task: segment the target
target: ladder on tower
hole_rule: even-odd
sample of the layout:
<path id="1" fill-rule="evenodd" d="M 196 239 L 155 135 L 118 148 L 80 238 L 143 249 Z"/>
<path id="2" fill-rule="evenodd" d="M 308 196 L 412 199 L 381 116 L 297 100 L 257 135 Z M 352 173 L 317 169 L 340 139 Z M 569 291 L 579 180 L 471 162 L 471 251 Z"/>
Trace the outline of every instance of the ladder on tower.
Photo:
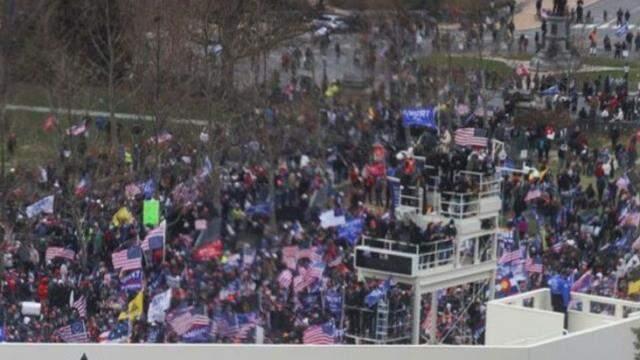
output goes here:
<path id="1" fill-rule="evenodd" d="M 376 320 L 376 331 L 375 335 L 377 340 L 382 341 L 386 340 L 388 333 L 389 310 L 389 306 L 386 299 L 382 299 L 377 303 Z"/>

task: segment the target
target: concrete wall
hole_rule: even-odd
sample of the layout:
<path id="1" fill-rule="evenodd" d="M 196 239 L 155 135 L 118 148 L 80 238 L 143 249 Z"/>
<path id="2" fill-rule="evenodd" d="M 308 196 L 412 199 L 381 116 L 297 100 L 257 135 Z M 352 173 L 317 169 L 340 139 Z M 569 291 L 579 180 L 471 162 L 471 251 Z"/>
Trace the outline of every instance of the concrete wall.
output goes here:
<path id="1" fill-rule="evenodd" d="M 618 321 L 618 320 L 609 316 L 605 316 L 597 314 L 585 313 L 587 312 L 569 310 L 568 321 L 568 331 L 571 333 L 590 329 Z"/>
<path id="2" fill-rule="evenodd" d="M 487 345 L 526 345 L 557 337 L 562 336 L 564 328 L 564 316 L 563 314 L 534 309 L 496 303 L 488 303 L 487 309 L 486 342 Z"/>
<path id="3" fill-rule="evenodd" d="M 0 344 L 0 359 L 23 360 L 31 359 L 46 360 L 79 360 L 84 352 L 89 360 L 234 360 L 383 360 L 396 359 L 409 360 L 413 359 L 462 360 L 526 360 L 528 349 L 524 348 L 507 348 L 435 346 L 431 347 L 419 346 L 265 346 L 251 345 L 247 346 L 231 345 L 121 345 L 114 344 L 78 345 L 32 345 Z"/>
<path id="4" fill-rule="evenodd" d="M 640 327 L 640 318 L 631 318 L 620 322 L 585 331 L 529 346 L 515 347 L 481 346 L 472 347 L 468 346 L 316 346 L 210 345 L 130 345 L 108 344 L 77 345 L 55 344 L 0 344 L 0 360 L 79 360 L 84 352 L 89 360 L 273 360 L 419 360 L 429 359 L 442 360 L 591 360 L 633 360 L 634 351 L 633 344 L 635 337 L 630 329 Z"/>
<path id="5" fill-rule="evenodd" d="M 620 322 L 603 327 L 565 336 L 561 340 L 545 342 L 537 345 L 530 348 L 528 360 L 535 360 L 575 359 L 584 360 L 596 360 L 600 359 L 613 360 L 634 360 L 634 351 L 633 342 L 637 339 L 630 329 L 640 327 L 640 319 L 636 318 L 631 318 Z"/>

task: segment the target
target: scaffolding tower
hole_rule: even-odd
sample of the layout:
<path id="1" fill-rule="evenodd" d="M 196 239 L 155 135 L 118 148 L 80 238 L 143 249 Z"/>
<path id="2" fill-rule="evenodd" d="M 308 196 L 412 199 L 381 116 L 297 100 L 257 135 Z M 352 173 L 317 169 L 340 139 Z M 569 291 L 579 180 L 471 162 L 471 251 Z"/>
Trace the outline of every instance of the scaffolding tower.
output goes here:
<path id="1" fill-rule="evenodd" d="M 501 196 L 501 177 L 497 174 L 489 175 L 477 172 L 457 171 L 453 177 L 464 177 L 472 186 L 470 191 L 464 193 L 439 191 L 439 185 L 443 179 L 438 176 L 433 176 L 420 186 L 408 186 L 395 194 L 395 216 L 398 221 L 411 221 L 423 230 L 431 223 L 447 223 L 453 219 L 457 234 L 454 239 L 448 238 L 423 244 L 408 243 L 391 239 L 382 239 L 363 236 L 355 248 L 355 265 L 360 279 L 374 279 L 385 280 L 391 277 L 399 283 L 411 286 L 413 290 L 410 313 L 399 319 L 385 298 L 375 309 L 359 309 L 372 313 L 364 318 L 375 321 L 375 333 L 347 329 L 346 335 L 357 342 L 380 343 L 392 343 L 404 340 L 418 345 L 420 341 L 420 326 L 423 295 L 431 293 L 431 311 L 438 310 L 438 290 L 480 282 L 489 283 L 488 298 L 493 299 L 496 272 L 497 232 L 502 205 Z M 431 333 L 435 335 L 437 316 L 430 316 Z M 437 336 L 430 336 L 430 343 L 438 343 Z M 395 324 L 390 323 L 390 313 L 395 315 Z M 401 328 L 410 324 L 405 330 Z"/>

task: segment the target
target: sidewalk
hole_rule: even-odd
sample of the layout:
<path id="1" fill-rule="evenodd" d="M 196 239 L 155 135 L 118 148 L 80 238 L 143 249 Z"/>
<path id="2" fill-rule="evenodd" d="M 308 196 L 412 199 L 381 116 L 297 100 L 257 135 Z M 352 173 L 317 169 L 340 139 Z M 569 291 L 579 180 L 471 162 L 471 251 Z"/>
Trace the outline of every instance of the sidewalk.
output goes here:
<path id="1" fill-rule="evenodd" d="M 516 10 L 516 14 L 514 19 L 514 23 L 517 30 L 527 30 L 539 27 L 541 24 L 539 20 L 536 16 L 536 0 L 517 0 Z M 543 8 L 549 9 L 553 7 L 553 0 L 543 0 Z M 586 7 L 595 3 L 600 0 L 584 0 L 584 6 Z M 577 3 L 577 0 L 568 0 L 569 9 L 575 7 Z"/>

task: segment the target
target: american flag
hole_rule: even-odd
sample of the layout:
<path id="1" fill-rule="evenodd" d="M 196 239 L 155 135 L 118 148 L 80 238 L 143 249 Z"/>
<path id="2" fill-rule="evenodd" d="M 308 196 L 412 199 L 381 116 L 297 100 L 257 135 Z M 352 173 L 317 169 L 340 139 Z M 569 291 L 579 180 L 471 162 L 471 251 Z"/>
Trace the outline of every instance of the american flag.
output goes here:
<path id="1" fill-rule="evenodd" d="M 499 264 L 506 264 L 515 261 L 519 260 L 521 257 L 521 253 L 520 249 L 516 249 L 511 251 L 507 251 L 505 250 L 499 260 Z"/>
<path id="2" fill-rule="evenodd" d="M 542 196 L 542 192 L 538 189 L 531 189 L 533 190 L 529 190 L 525 197 L 524 201 L 526 201 L 526 202 L 534 200 L 541 197 Z"/>
<path id="3" fill-rule="evenodd" d="M 84 295 L 77 300 L 72 303 L 72 308 L 77 310 L 81 318 L 85 318 L 87 314 L 87 308 L 86 299 Z"/>
<path id="4" fill-rule="evenodd" d="M 338 266 L 342 263 L 343 259 L 343 257 L 342 255 L 338 255 L 335 259 L 331 260 L 328 264 L 329 267 L 333 267 Z"/>
<path id="5" fill-rule="evenodd" d="M 543 267 L 542 263 L 531 258 L 528 258 L 525 263 L 525 270 L 530 273 L 542 273 L 543 271 Z"/>
<path id="6" fill-rule="evenodd" d="M 196 326 L 209 326 L 210 320 L 205 314 L 194 313 L 193 307 L 189 307 L 185 309 L 179 310 L 168 315 L 168 319 L 167 321 L 177 335 L 181 336 Z"/>
<path id="7" fill-rule="evenodd" d="M 153 250 L 163 248 L 165 241 L 165 230 L 166 228 L 164 220 L 159 226 L 151 230 L 146 234 L 145 238 L 141 244 L 142 251 L 146 251 Z"/>
<path id="8" fill-rule="evenodd" d="M 333 324 L 329 323 L 326 323 L 322 325 L 315 325 L 311 326 L 304 331 L 303 336 L 303 343 L 306 344 L 322 345 L 335 343 L 335 328 Z"/>
<path id="9" fill-rule="evenodd" d="M 82 135 L 87 129 L 87 125 L 86 121 L 82 121 L 80 124 L 74 125 L 66 130 L 66 135 L 77 136 Z"/>
<path id="10" fill-rule="evenodd" d="M 305 277 L 300 275 L 299 275 L 293 278 L 293 284 L 294 292 L 297 293 L 305 289 L 307 285 L 307 283 L 305 281 Z"/>
<path id="11" fill-rule="evenodd" d="M 307 258 L 311 259 L 313 255 L 315 252 L 315 248 L 311 247 L 313 248 L 299 248 L 297 254 L 297 259 Z"/>
<path id="12" fill-rule="evenodd" d="M 552 245 L 552 250 L 557 253 L 559 253 L 562 249 L 564 247 L 564 243 L 562 240 L 558 240 L 557 242 Z"/>
<path id="13" fill-rule="evenodd" d="M 293 276 L 290 270 L 286 269 L 281 272 L 281 273 L 278 277 L 278 282 L 281 288 L 283 288 L 288 289 L 291 285 L 293 278 Z"/>
<path id="14" fill-rule="evenodd" d="M 60 257 L 69 260 L 74 260 L 75 256 L 75 252 L 73 250 L 67 249 L 60 247 L 48 247 L 45 254 L 45 260 L 47 261 L 51 261 L 55 258 Z"/>
<path id="15" fill-rule="evenodd" d="M 425 333 L 430 334 L 431 332 L 431 325 L 433 317 L 433 311 L 429 310 L 427 313 L 427 314 L 421 325 L 423 326 L 421 326 Z"/>
<path id="16" fill-rule="evenodd" d="M 487 145 L 488 139 L 486 135 L 486 131 L 482 129 L 474 128 L 462 128 L 456 130 L 454 140 L 457 145 L 462 146 L 469 146 L 486 147 Z"/>
<path id="17" fill-rule="evenodd" d="M 84 196 L 86 193 L 89 187 L 89 182 L 86 177 L 83 177 L 76 185 L 74 191 L 74 195 L 80 197 Z"/>
<path id="18" fill-rule="evenodd" d="M 248 338 L 251 331 L 256 326 L 257 322 L 257 317 L 255 313 L 247 313 L 243 314 L 237 314 L 236 317 L 237 323 L 236 321 L 237 329 L 234 335 L 235 342 L 240 342 L 245 340 Z"/>
<path id="19" fill-rule="evenodd" d="M 256 313 L 251 312 L 249 313 L 238 314 L 232 313 L 219 313 L 214 316 L 211 327 L 210 334 L 212 337 L 227 338 L 232 339 L 237 342 L 247 339 L 251 331 L 257 324 L 257 317 Z"/>
<path id="20" fill-rule="evenodd" d="M 322 278 L 326 265 L 325 263 L 321 262 L 317 262 L 313 264 L 309 267 L 309 268 L 305 274 L 305 277 L 308 278 L 318 279 Z"/>
<path id="21" fill-rule="evenodd" d="M 620 225 L 625 226 L 629 225 L 631 226 L 635 226 L 637 227 L 640 223 L 640 212 L 635 212 L 631 213 L 628 213 L 624 215 L 620 221 Z"/>
<path id="22" fill-rule="evenodd" d="M 591 285 L 591 284 L 593 277 L 591 272 L 590 270 L 586 272 L 571 286 L 571 291 L 578 292 L 584 292 L 588 290 Z"/>
<path id="23" fill-rule="evenodd" d="M 112 254 L 112 263 L 115 270 L 121 269 L 125 271 L 138 269 L 142 267 L 142 251 L 140 247 L 134 246 L 124 250 Z"/>
<path id="24" fill-rule="evenodd" d="M 58 336 L 66 343 L 84 343 L 88 342 L 88 338 L 85 325 L 83 321 L 77 321 L 75 322 L 57 329 L 54 333 Z"/>
<path id="25" fill-rule="evenodd" d="M 298 253 L 298 247 L 296 246 L 288 246 L 282 248 L 282 262 L 290 269 L 295 269 L 297 263 Z"/>
<path id="26" fill-rule="evenodd" d="M 147 142 L 151 144 L 156 143 L 159 145 L 171 141 L 173 138 L 172 134 L 166 131 L 161 132 L 157 137 L 154 136 L 150 138 Z"/>

